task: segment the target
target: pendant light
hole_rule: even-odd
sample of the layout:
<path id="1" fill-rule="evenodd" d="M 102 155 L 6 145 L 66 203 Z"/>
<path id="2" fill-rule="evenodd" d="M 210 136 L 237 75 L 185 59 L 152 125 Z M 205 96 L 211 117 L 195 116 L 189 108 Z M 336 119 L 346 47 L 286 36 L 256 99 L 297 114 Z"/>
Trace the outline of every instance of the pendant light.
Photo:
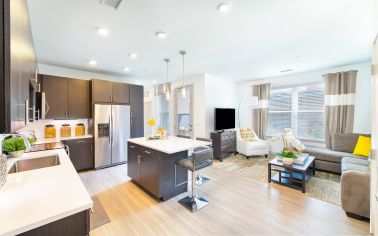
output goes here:
<path id="1" fill-rule="evenodd" d="M 166 73 L 167 78 L 166 87 L 165 85 L 166 89 L 165 93 L 166 97 L 166 100 L 169 101 L 170 99 L 169 83 L 169 76 L 168 63 L 171 61 L 167 58 L 163 60 L 166 62 L 167 75 Z"/>
<path id="2" fill-rule="evenodd" d="M 184 50 L 180 51 L 181 56 L 182 54 L 183 62 L 183 66 L 182 70 L 183 68 L 182 83 L 182 89 L 181 87 L 182 98 L 186 98 L 186 90 L 184 85 L 185 69 L 184 71 L 185 67 L 185 59 L 186 51 L 182 51 Z"/>

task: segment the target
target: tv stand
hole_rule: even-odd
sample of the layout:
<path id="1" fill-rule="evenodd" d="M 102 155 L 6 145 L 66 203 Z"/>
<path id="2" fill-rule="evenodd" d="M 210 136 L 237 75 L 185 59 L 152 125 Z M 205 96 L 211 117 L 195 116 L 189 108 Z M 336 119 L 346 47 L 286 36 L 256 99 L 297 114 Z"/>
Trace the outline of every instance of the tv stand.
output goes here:
<path id="1" fill-rule="evenodd" d="M 232 154 L 236 154 L 236 131 L 232 130 L 223 130 L 223 132 L 219 133 L 219 131 L 210 133 L 210 136 L 213 142 L 214 158 L 218 159 L 222 162 L 224 158 L 228 157 Z"/>

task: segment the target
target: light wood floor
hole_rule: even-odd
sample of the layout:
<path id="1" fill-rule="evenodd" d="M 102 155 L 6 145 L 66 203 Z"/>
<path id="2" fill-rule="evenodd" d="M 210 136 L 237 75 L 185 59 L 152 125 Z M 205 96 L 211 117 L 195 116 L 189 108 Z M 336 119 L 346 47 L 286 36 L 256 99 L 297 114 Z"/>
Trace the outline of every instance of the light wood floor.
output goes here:
<path id="1" fill-rule="evenodd" d="M 339 206 L 308 197 L 299 191 L 274 184 L 268 184 L 244 177 L 233 173 L 210 167 L 200 173 L 211 178 L 209 182 L 199 188 L 200 195 L 209 200 L 210 204 L 198 212 L 193 214 L 180 205 L 177 201 L 186 195 L 185 193 L 165 202 L 159 202 L 133 184 L 127 176 L 126 164 L 98 171 L 88 172 L 80 174 L 82 180 L 91 195 L 97 195 L 111 218 L 111 222 L 91 231 L 91 236 L 104 235 L 139 235 L 143 236 L 150 235 L 368 235 L 369 229 L 368 223 L 348 218 Z"/>

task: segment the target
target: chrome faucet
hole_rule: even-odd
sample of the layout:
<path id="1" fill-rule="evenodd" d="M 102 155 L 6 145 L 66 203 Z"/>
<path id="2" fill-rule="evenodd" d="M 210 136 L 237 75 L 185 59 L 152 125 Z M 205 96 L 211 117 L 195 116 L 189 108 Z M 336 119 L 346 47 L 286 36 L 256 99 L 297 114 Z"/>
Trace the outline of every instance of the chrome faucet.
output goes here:
<path id="1" fill-rule="evenodd" d="M 25 144 L 26 148 L 32 147 L 31 146 L 31 145 L 26 136 L 20 133 L 14 133 L 16 134 L 9 133 L 11 134 L 7 134 L 0 136 L 0 156 L 3 153 L 2 148 L 4 139 L 9 138 L 7 137 L 17 136 L 21 137 L 23 140 Z"/>

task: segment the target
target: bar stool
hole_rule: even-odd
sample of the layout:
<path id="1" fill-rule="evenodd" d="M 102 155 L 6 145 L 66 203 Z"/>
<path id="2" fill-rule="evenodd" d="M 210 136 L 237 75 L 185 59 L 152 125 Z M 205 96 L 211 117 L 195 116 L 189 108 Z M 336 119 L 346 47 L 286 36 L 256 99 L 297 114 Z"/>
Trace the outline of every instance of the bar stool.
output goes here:
<path id="1" fill-rule="evenodd" d="M 213 161 L 213 148 L 209 148 L 202 150 L 193 152 L 192 156 L 188 158 L 176 161 L 176 165 L 188 170 L 192 172 L 192 192 L 191 196 L 188 196 L 180 200 L 178 202 L 193 212 L 197 211 L 208 204 L 207 200 L 201 197 L 197 196 L 195 189 L 196 184 L 195 183 L 196 174 L 195 172 L 208 166 L 212 165 Z"/>
<path id="2" fill-rule="evenodd" d="M 198 170 L 197 173 L 195 180 L 197 186 L 199 186 L 205 183 L 210 180 L 208 177 L 202 176 L 201 177 L 200 170 Z M 197 148 L 194 149 L 195 152 L 207 149 L 212 148 L 212 144 L 211 145 Z M 196 140 L 208 142 L 212 143 L 212 140 L 212 139 L 203 138 L 197 137 Z"/>

